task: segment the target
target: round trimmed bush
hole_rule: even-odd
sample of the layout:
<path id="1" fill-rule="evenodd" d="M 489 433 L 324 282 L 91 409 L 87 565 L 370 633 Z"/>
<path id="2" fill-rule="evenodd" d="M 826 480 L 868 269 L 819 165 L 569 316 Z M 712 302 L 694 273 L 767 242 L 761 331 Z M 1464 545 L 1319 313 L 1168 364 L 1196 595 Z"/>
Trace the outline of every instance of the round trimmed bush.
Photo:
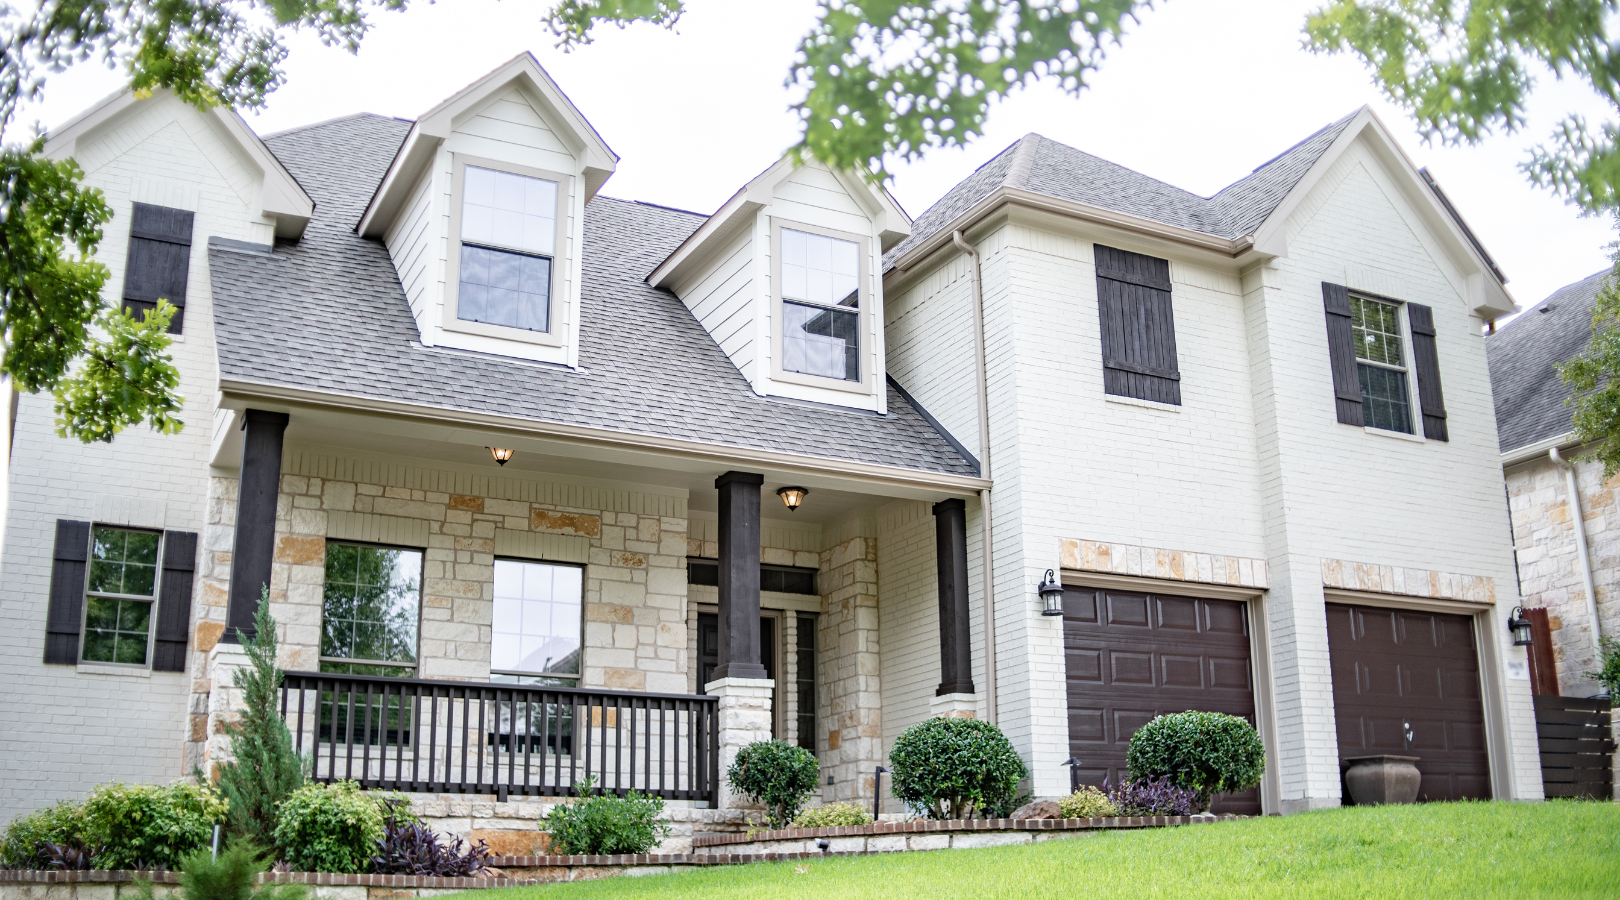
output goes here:
<path id="1" fill-rule="evenodd" d="M 893 773 L 892 792 L 910 808 L 935 819 L 964 819 L 980 815 L 1005 816 L 1016 806 L 1018 784 L 1028 773 L 1026 766 L 998 727 L 977 719 L 953 718 L 933 718 L 911 726 L 897 738 L 889 756 Z"/>
<path id="2" fill-rule="evenodd" d="M 274 835 L 279 856 L 297 872 L 359 873 L 367 870 L 378 841 L 384 837 L 385 803 L 389 796 L 362 792 L 358 784 L 350 780 L 327 784 L 308 784 L 292 793 L 280 806 Z"/>
<path id="3" fill-rule="evenodd" d="M 754 742 L 742 748 L 727 771 L 727 780 L 733 790 L 765 805 L 771 828 L 785 828 L 794 820 L 817 785 L 819 778 L 819 763 L 810 751 L 779 740 Z"/>
<path id="4" fill-rule="evenodd" d="M 864 804 L 854 803 L 832 803 L 804 810 L 792 823 L 792 827 L 809 829 L 814 828 L 859 826 L 869 824 L 873 821 L 871 813 Z"/>
<path id="5" fill-rule="evenodd" d="M 1126 763 L 1132 780 L 1168 778 L 1171 784 L 1196 791 L 1205 809 L 1214 794 L 1248 790 L 1259 783 L 1264 771 L 1264 748 L 1254 727 L 1242 718 L 1215 712 L 1189 711 L 1156 717 L 1141 728 L 1130 739 Z"/>

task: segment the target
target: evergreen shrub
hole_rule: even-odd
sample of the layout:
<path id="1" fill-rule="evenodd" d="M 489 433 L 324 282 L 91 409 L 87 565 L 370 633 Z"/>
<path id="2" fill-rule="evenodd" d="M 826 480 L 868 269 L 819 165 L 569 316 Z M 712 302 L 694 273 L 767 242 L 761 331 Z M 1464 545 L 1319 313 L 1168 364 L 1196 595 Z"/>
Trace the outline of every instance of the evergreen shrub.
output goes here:
<path id="1" fill-rule="evenodd" d="M 277 708 L 283 678 L 277 662 L 276 623 L 269 613 L 268 590 L 264 591 L 255 619 L 256 636 L 241 643 L 250 665 L 233 673 L 234 686 L 243 693 L 243 706 L 236 722 L 227 729 L 233 760 L 219 766 L 217 784 L 229 804 L 226 827 L 230 836 L 264 848 L 273 845 L 279 805 L 304 784 L 304 763 L 294 752 L 290 733 Z"/>
<path id="2" fill-rule="evenodd" d="M 1005 817 L 1018 805 L 1017 785 L 1029 772 L 1001 729 L 980 719 L 932 718 L 911 726 L 897 738 L 890 752 L 894 795 L 914 810 L 933 819 L 962 819 L 980 816 Z"/>
<path id="3" fill-rule="evenodd" d="M 176 869 L 187 855 L 211 843 L 213 826 L 224 818 L 227 803 L 212 785 L 183 780 L 166 786 L 113 783 L 95 787 L 82 807 L 82 828 L 78 836 L 83 845 L 94 849 L 93 865 L 99 869 Z"/>
<path id="4" fill-rule="evenodd" d="M 275 847 L 281 858 L 296 871 L 342 873 L 367 872 L 379 840 L 385 837 L 385 814 L 388 804 L 398 799 L 392 795 L 363 792 L 353 780 L 326 784 L 306 784 L 280 804 L 278 822 L 274 831 Z"/>
<path id="5" fill-rule="evenodd" d="M 540 828 L 550 836 L 551 852 L 564 855 L 640 854 L 648 852 L 670 835 L 671 827 L 659 818 L 664 808 L 662 799 L 643 796 L 633 791 L 623 798 L 593 793 L 595 778 L 581 780 L 574 788 L 582 797 L 574 802 L 556 805 L 540 823 Z"/>
<path id="6" fill-rule="evenodd" d="M 1143 726 L 1131 738 L 1126 759 L 1131 780 L 1167 778 L 1172 784 L 1195 791 L 1199 797 L 1198 811 L 1207 808 L 1214 794 L 1248 790 L 1259 783 L 1264 771 L 1264 748 L 1254 727 L 1242 718 L 1221 713 L 1190 711 L 1156 717 Z"/>
<path id="7" fill-rule="evenodd" d="M 819 778 L 819 763 L 810 751 L 779 740 L 754 742 L 742 748 L 726 773 L 731 789 L 765 805 L 770 826 L 777 829 L 786 828 L 795 818 L 817 786 Z"/>

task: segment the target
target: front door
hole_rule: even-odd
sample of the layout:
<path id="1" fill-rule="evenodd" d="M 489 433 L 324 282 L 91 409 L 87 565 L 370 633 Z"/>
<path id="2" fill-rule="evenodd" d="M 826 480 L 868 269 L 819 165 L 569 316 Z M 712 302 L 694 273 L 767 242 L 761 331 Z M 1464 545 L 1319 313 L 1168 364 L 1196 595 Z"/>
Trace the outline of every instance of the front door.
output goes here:
<path id="1" fill-rule="evenodd" d="M 705 693 L 704 686 L 713 680 L 712 674 L 719 661 L 718 615 L 713 613 L 698 613 L 698 690 Z M 775 665 L 775 616 L 762 616 L 760 622 L 761 662 L 766 672 L 766 677 L 774 680 L 777 676 Z M 776 703 L 773 696 L 772 737 L 776 737 Z"/>

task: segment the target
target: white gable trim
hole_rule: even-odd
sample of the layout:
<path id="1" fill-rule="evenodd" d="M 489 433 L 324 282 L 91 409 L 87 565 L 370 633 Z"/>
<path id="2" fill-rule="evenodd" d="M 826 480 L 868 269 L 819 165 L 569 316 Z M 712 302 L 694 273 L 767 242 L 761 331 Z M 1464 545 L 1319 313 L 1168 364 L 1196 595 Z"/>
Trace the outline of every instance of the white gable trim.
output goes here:
<path id="1" fill-rule="evenodd" d="M 260 210 L 262 215 L 276 220 L 275 232 L 278 237 L 299 238 L 313 213 L 314 201 L 239 114 L 225 107 L 215 107 L 199 114 L 212 117 L 213 123 L 234 141 L 249 162 L 257 167 L 261 174 Z M 140 104 L 150 102 L 152 97 L 140 98 L 127 88 L 110 95 L 47 135 L 44 153 L 49 157 L 57 159 L 76 156 L 79 139 L 91 133 Z"/>
<path id="2" fill-rule="evenodd" d="M 1487 321 L 1518 310 L 1514 300 L 1492 271 L 1490 264 L 1478 251 L 1450 212 L 1443 207 L 1414 164 L 1370 108 L 1365 105 L 1254 233 L 1255 250 L 1272 257 L 1287 257 L 1289 253 L 1286 223 L 1314 189 L 1318 187 L 1344 153 L 1358 140 L 1363 140 L 1422 217 L 1429 231 L 1456 265 L 1466 281 L 1466 296 L 1473 311 Z"/>
<path id="3" fill-rule="evenodd" d="M 618 157 L 534 58 L 526 51 L 426 112 L 412 126 L 356 228 L 363 237 L 384 237 L 395 216 L 410 198 L 411 190 L 433 159 L 440 145 L 450 136 L 455 123 L 501 95 L 514 82 L 541 117 L 547 121 L 581 161 L 587 203 L 615 171 Z"/>

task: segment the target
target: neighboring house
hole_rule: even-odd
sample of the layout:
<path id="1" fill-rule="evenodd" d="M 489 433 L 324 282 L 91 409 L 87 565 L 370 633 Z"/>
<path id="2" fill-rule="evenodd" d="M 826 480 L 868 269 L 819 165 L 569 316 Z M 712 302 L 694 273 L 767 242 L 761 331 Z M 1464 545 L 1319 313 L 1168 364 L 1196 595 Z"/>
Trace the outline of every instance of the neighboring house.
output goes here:
<path id="1" fill-rule="evenodd" d="M 1617 479 L 1604 479 L 1602 463 L 1581 458 L 1583 449 L 1573 436 L 1572 409 L 1565 403 L 1571 392 L 1554 368 L 1583 350 L 1591 337 L 1591 318 L 1596 296 L 1610 273 L 1608 269 L 1557 290 L 1486 340 L 1496 407 L 1502 465 L 1508 493 L 1520 590 L 1537 630 L 1551 638 L 1542 651 L 1553 658 L 1538 674 L 1537 692 L 1587 698 L 1603 692 L 1586 674 L 1599 668 L 1596 643 L 1599 635 L 1620 636 L 1620 526 L 1615 510 Z"/>
<path id="2" fill-rule="evenodd" d="M 1438 191 L 1365 108 L 1327 127 L 1211 198 L 1201 198 L 1032 134 L 983 167 L 915 221 L 861 175 L 778 161 L 709 217 L 600 195 L 618 158 L 533 59 L 522 55 L 410 122 L 361 114 L 259 138 L 232 112 L 198 112 L 166 94 L 114 96 L 49 136 L 48 153 L 75 157 L 117 211 L 102 246 L 111 295 L 137 308 L 168 296 L 186 307 L 174 348 L 190 427 L 173 438 L 135 429 L 94 447 L 54 437 L 48 398 L 22 396 L 13 435 L 0 636 L 0 817 L 120 779 L 158 782 L 222 759 L 237 645 L 266 591 L 288 677 L 286 714 L 318 775 L 410 790 L 553 795 L 587 771 L 682 802 L 731 802 L 714 776 L 740 744 L 774 733 L 821 756 L 827 800 L 871 797 L 873 772 L 904 728 L 934 715 L 982 716 L 1002 726 L 1030 767 L 1035 795 L 1066 793 L 1072 756 L 1086 781 L 1121 777 L 1129 734 L 1157 712 L 1215 708 L 1250 718 L 1268 749 L 1265 783 L 1219 808 L 1282 812 L 1340 804 L 1342 760 L 1390 752 L 1421 757 L 1425 797 L 1542 797 L 1529 690 L 1503 623 L 1516 602 L 1482 331 L 1514 307 L 1491 263 Z M 1037 591 L 1049 569 L 1064 588 L 1051 617 Z"/>

